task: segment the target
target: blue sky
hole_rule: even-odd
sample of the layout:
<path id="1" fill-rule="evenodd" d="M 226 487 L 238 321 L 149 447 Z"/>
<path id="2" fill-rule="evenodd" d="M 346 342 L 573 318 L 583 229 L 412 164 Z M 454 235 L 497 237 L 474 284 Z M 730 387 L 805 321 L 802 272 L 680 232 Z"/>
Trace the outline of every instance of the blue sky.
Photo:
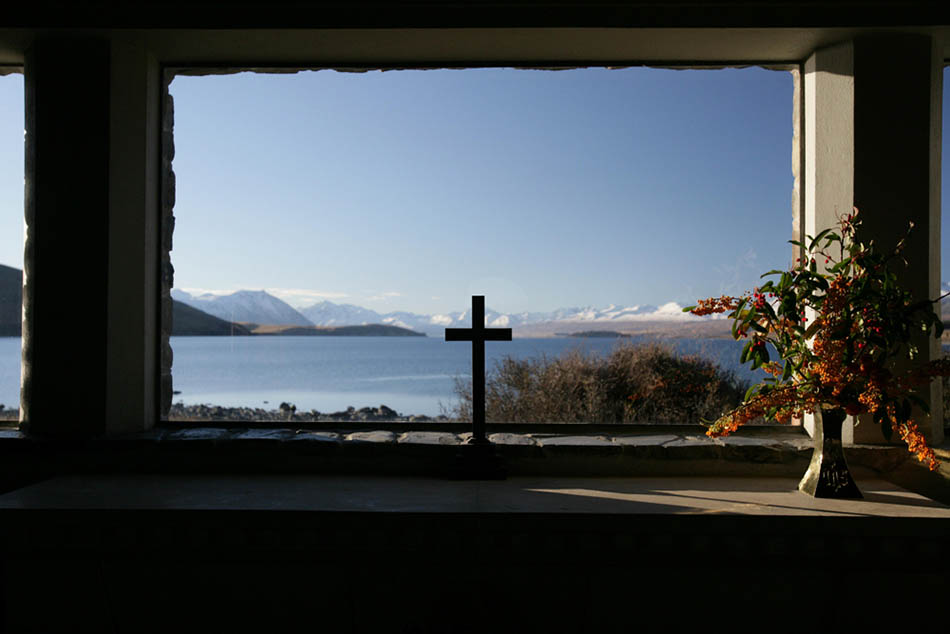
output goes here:
<path id="1" fill-rule="evenodd" d="M 23 235 L 24 215 L 23 206 L 24 176 L 24 109 L 23 76 L 19 74 L 0 76 L 0 264 L 22 268 L 23 256 Z"/>
<path id="2" fill-rule="evenodd" d="M 216 291 L 266 288 L 298 305 L 325 299 L 385 310 L 440 312 L 465 308 L 474 293 L 486 293 L 488 306 L 504 311 L 542 310 L 581 305 L 690 303 L 700 296 L 740 292 L 755 284 L 760 272 L 789 265 L 791 228 L 792 77 L 788 72 L 749 69 L 675 71 L 654 69 L 542 71 L 499 69 L 342 73 L 326 71 L 268 75 L 182 76 L 174 79 L 177 198 L 173 259 L 178 287 Z M 22 76 L 0 77 L 0 262 L 20 267 L 22 248 Z"/>
<path id="3" fill-rule="evenodd" d="M 265 76 L 249 74 L 176 78 L 171 87 L 176 103 L 177 220 L 174 259 L 178 286 L 214 289 L 279 287 L 310 290 L 318 297 L 387 309 L 433 312 L 464 308 L 473 292 L 486 293 L 488 305 L 502 311 L 547 310 L 563 306 L 656 303 L 744 288 L 760 268 L 786 265 L 791 231 L 791 75 L 757 69 L 716 71 L 609 70 L 539 71 L 486 69 L 352 73 L 327 71 Z"/>

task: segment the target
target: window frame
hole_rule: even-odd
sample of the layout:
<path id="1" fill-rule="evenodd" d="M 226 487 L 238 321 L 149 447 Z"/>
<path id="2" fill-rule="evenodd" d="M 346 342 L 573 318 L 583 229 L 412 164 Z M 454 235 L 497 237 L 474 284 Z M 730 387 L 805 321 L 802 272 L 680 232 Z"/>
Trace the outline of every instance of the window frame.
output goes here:
<path id="1" fill-rule="evenodd" d="M 793 176 L 790 238 L 801 241 L 804 234 L 803 139 L 803 89 L 804 61 L 710 62 L 691 64 L 660 64 L 642 61 L 620 60 L 579 63 L 565 60 L 529 63 L 515 61 L 460 63 L 403 62 L 396 64 L 362 62 L 263 65 L 245 64 L 173 63 L 161 65 L 161 122 L 163 141 L 161 145 L 162 185 L 161 222 L 162 246 L 160 253 L 162 274 L 159 291 L 161 305 L 158 344 L 160 352 L 157 424 L 169 428 L 208 427 L 234 428 L 239 427 L 275 428 L 288 427 L 288 421 L 246 421 L 232 420 L 168 421 L 168 411 L 172 404 L 173 356 L 169 339 L 171 335 L 171 297 L 173 268 L 171 260 L 172 235 L 174 230 L 175 177 L 173 167 L 174 151 L 174 107 L 169 87 L 175 77 L 232 74 L 251 72 L 264 74 L 328 70 L 356 72 L 398 70 L 504 68 L 527 70 L 560 70 L 596 67 L 608 69 L 638 67 L 665 69 L 716 70 L 726 68 L 760 67 L 768 70 L 790 72 L 793 80 L 793 127 L 791 165 Z M 611 431 L 622 433 L 661 433 L 666 430 L 681 433 L 704 433 L 705 427 L 698 423 L 613 424 L 592 422 L 578 423 L 489 423 L 489 433 L 562 433 L 596 434 Z M 299 429 L 314 430 L 346 429 L 357 431 L 383 426 L 387 429 L 411 431 L 451 431 L 459 433 L 471 428 L 471 424 L 463 422 L 378 423 L 296 422 L 289 426 Z M 771 422 L 755 427 L 754 434 L 789 431 L 789 425 Z M 792 258 L 800 255 L 801 247 L 790 247 Z M 791 428 L 805 433 L 800 421 L 795 421 Z"/>

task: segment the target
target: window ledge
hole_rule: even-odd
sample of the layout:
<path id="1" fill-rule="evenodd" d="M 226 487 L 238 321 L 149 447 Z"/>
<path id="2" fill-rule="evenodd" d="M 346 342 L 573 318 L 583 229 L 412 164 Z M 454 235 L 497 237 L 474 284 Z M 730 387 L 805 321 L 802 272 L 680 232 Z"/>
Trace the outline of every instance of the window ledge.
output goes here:
<path id="1" fill-rule="evenodd" d="M 356 473 L 402 475 L 439 475 L 470 447 L 464 443 L 470 436 L 466 425 L 444 425 L 433 431 L 379 424 L 355 426 L 291 427 L 222 427 L 162 426 L 144 433 L 76 442 L 45 440 L 12 429 L 0 430 L 0 457 L 32 464 L 45 458 L 50 467 L 73 464 L 88 472 L 93 464 L 105 469 L 133 472 L 187 472 Z M 798 428 L 777 427 L 749 428 L 727 438 L 711 439 L 703 435 L 701 426 L 680 425 L 646 426 L 611 426 L 523 425 L 489 425 L 489 436 L 509 475 L 602 476 L 764 476 L 801 477 L 812 454 L 812 441 Z M 912 460 L 903 446 L 856 445 L 845 448 L 851 466 L 888 474 Z"/>

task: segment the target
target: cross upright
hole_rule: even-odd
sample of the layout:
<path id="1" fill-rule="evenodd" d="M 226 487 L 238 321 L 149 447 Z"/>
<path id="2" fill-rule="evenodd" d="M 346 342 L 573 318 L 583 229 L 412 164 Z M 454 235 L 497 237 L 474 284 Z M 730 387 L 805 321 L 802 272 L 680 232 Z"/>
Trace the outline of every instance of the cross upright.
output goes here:
<path id="1" fill-rule="evenodd" d="M 481 445 L 490 444 L 486 437 L 485 422 L 485 341 L 510 341 L 512 337 L 512 328 L 485 328 L 484 319 L 484 309 L 485 305 L 484 296 L 472 296 L 472 328 L 445 328 L 445 341 L 472 341 L 472 436 L 471 443 Z"/>

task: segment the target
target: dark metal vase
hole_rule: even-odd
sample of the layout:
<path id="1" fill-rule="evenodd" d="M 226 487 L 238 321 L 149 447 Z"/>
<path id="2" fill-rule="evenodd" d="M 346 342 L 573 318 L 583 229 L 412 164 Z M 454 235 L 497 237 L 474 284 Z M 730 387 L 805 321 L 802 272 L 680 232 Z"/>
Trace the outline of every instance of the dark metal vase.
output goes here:
<path id="1" fill-rule="evenodd" d="M 814 412 L 814 450 L 809 467 L 799 484 L 799 490 L 814 497 L 827 498 L 858 499 L 863 497 L 851 476 L 846 461 L 842 444 L 842 426 L 847 414 L 843 409 L 828 409 Z"/>

